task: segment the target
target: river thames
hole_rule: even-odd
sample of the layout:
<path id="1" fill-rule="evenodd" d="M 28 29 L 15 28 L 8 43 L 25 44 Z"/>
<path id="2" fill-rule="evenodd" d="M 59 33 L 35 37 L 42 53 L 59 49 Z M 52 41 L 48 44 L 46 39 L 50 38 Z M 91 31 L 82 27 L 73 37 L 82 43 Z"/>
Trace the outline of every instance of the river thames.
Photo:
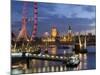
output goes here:
<path id="1" fill-rule="evenodd" d="M 69 67 L 65 67 L 67 66 L 61 62 L 52 61 L 40 60 L 33 59 L 30 63 L 30 69 L 25 69 L 23 70 L 18 68 L 12 69 L 12 72 L 10 73 L 15 74 L 20 74 L 33 73 L 37 73 L 52 72 L 59 72 L 68 71 L 72 71 L 85 70 L 96 69 L 96 52 L 95 48 L 96 50 L 95 46 L 89 46 L 87 47 L 88 53 L 86 54 L 78 54 L 81 61 L 79 65 L 78 66 L 74 68 Z M 58 49 L 55 47 L 51 48 L 50 47 L 49 53 L 54 54 L 63 54 L 65 50 L 66 51 L 69 52 L 72 50 L 68 49 Z"/>

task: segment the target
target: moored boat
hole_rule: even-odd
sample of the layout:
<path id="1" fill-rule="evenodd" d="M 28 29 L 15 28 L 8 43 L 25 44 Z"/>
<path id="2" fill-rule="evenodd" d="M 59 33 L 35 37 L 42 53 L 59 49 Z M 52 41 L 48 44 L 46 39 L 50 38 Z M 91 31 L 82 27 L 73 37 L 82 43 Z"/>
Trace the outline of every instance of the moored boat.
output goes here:
<path id="1" fill-rule="evenodd" d="M 66 63 L 66 66 L 69 67 L 77 67 L 79 65 L 80 61 L 79 57 L 77 56 L 79 55 L 74 55 L 70 57 L 69 58 Z"/>

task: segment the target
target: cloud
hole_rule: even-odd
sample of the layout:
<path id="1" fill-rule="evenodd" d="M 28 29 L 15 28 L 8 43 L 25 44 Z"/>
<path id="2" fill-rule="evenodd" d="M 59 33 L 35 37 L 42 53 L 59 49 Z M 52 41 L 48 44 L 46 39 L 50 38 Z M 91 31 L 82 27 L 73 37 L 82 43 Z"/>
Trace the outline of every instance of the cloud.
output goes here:
<path id="1" fill-rule="evenodd" d="M 50 30 L 52 26 L 56 26 L 60 33 L 60 34 L 63 33 L 61 34 L 67 33 L 68 27 L 68 25 L 71 25 L 74 32 L 85 31 L 93 31 L 95 24 L 95 13 L 92 9 L 91 6 L 86 6 L 67 4 L 57 4 L 51 3 L 53 4 L 49 3 L 38 3 L 38 30 L 37 35 L 39 35 L 39 36 L 43 34 L 45 32 L 50 32 Z M 22 4 L 19 5 L 15 4 L 15 5 L 12 5 L 15 7 L 12 7 L 13 11 L 12 14 L 13 19 L 17 19 L 15 18 L 21 19 L 21 14 L 22 11 L 20 7 L 22 7 Z M 16 20 L 16 23 L 13 23 L 15 21 L 12 21 L 12 29 L 14 30 L 17 29 L 15 30 L 21 29 L 21 20 L 20 21 Z M 33 12 L 33 3 L 30 2 L 28 11 L 28 16 L 29 14 L 28 18 L 33 17 L 34 17 Z M 31 24 L 30 21 L 28 21 L 27 26 L 28 31 L 31 35 L 32 32 L 33 22 Z M 20 8 L 20 12 L 19 14 L 19 10 Z M 89 9 L 89 11 L 86 10 Z M 17 5 L 18 6 L 14 6 L 16 5 Z M 17 16 L 16 14 L 17 12 Z"/>
<path id="2" fill-rule="evenodd" d="M 89 29 L 84 31 L 84 30 L 79 33 L 84 34 L 88 33 L 86 34 L 91 33 L 94 35 L 96 34 L 96 29 L 94 27 L 93 29 Z"/>
<path id="3" fill-rule="evenodd" d="M 60 33 L 66 33 L 68 29 L 68 25 L 71 25 L 73 30 L 73 31 L 78 32 L 84 30 L 84 31 L 89 29 L 89 30 L 93 28 L 91 25 L 91 23 L 94 21 L 92 19 L 84 18 L 67 18 L 63 16 L 64 17 L 58 17 L 56 14 L 54 18 L 54 15 L 53 17 L 49 17 L 49 18 L 44 20 L 43 18 L 43 20 L 41 19 L 38 24 L 39 28 L 39 29 L 41 32 L 46 31 L 50 31 L 50 29 L 53 25 L 56 26 Z M 43 28 L 41 27 L 44 26 Z"/>
<path id="4" fill-rule="evenodd" d="M 96 23 L 94 22 L 90 24 L 90 26 L 95 27 L 96 25 Z"/>
<path id="5" fill-rule="evenodd" d="M 59 17 L 65 16 L 66 17 L 71 18 L 75 17 L 78 18 L 89 18 L 90 19 L 95 17 L 95 13 L 94 9 L 95 11 L 95 6 L 89 6 L 79 5 L 65 4 L 52 4 L 54 3 L 50 4 L 42 4 L 41 2 L 41 7 L 39 9 L 39 13 L 40 11 L 39 16 L 43 16 L 41 17 L 45 16 L 43 17 L 47 16 L 50 17 L 48 16 L 57 15 Z M 90 11 L 92 12 L 87 12 Z"/>
<path id="6" fill-rule="evenodd" d="M 96 7 L 94 6 L 84 6 L 83 9 L 84 10 L 88 12 L 95 12 L 96 11 Z"/>

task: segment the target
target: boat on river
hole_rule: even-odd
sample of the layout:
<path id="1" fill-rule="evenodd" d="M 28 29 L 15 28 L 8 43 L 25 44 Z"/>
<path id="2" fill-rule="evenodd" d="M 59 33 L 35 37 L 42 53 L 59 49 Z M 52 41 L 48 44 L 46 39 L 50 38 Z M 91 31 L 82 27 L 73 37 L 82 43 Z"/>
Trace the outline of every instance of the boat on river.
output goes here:
<path id="1" fill-rule="evenodd" d="M 70 56 L 66 63 L 66 66 L 69 67 L 77 67 L 79 65 L 80 61 L 79 56 L 77 55 L 72 55 L 74 56 Z"/>

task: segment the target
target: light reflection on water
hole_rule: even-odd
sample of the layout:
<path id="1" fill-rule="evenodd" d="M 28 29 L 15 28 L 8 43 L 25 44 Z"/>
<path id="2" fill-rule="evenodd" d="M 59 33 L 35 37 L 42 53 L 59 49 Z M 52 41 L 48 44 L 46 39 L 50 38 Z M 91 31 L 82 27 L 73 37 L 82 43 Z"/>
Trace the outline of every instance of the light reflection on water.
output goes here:
<path id="1" fill-rule="evenodd" d="M 87 54 L 82 55 L 84 54 L 79 54 L 79 57 L 81 61 L 78 67 L 77 66 L 78 70 L 87 69 Z"/>
<path id="2" fill-rule="evenodd" d="M 50 49 L 50 53 L 52 54 L 56 54 L 57 53 L 56 50 L 57 52 L 57 47 L 54 47 Z"/>
<path id="3" fill-rule="evenodd" d="M 95 58 L 95 54 L 79 54 L 79 57 L 81 61 L 79 65 L 77 66 L 79 67 L 74 68 L 70 68 L 66 67 L 66 65 L 61 62 L 48 61 L 44 60 L 45 61 L 40 60 L 36 60 L 34 59 L 30 61 L 30 69 L 24 69 L 26 70 L 19 69 L 21 70 L 17 69 L 12 69 L 12 74 L 19 73 L 19 74 L 26 73 L 34 73 L 49 72 L 55 72 L 70 71 L 84 70 L 89 69 L 95 69 Z M 61 52 L 61 50 L 59 50 L 55 47 L 49 50 L 49 52 L 53 54 L 57 54 L 58 53 L 57 50 Z M 93 67 L 89 67 L 92 65 L 94 65 Z M 62 54 L 63 52 L 65 50 L 62 50 Z M 91 62 L 94 62 L 94 63 L 91 64 Z M 91 58 L 92 55 L 93 58 Z"/>

